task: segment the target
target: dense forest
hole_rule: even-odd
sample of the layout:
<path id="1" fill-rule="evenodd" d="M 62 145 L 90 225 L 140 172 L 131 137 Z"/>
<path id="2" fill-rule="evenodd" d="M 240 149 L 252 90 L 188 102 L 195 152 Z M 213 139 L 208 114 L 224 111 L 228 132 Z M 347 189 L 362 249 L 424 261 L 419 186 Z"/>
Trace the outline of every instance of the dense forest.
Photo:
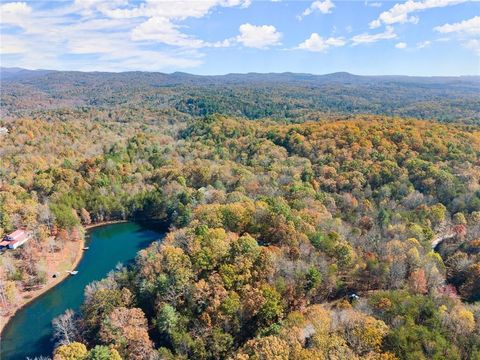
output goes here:
<path id="1" fill-rule="evenodd" d="M 0 255 L 0 284 L 5 302 L 15 302 L 20 288 L 45 281 L 39 249 L 55 252 L 81 233 L 81 225 L 115 219 L 159 221 L 170 228 L 165 239 L 139 252 L 133 265 L 116 269 L 105 279 L 88 285 L 80 313 L 66 312 L 54 321 L 58 345 L 52 357 L 57 360 L 108 359 L 230 359 L 234 360 L 379 359 L 480 359 L 480 129 L 477 125 L 480 103 L 474 82 L 453 79 L 452 94 L 426 108 L 424 98 L 441 96 L 426 92 L 415 100 L 399 97 L 396 103 L 365 108 L 357 97 L 352 98 L 353 109 L 344 98 L 332 105 L 336 90 L 348 86 L 373 89 L 364 97 L 375 99 L 381 92 L 365 78 L 345 85 L 321 96 L 304 97 L 338 85 L 332 80 L 308 90 L 284 85 L 284 76 L 257 93 L 232 74 L 228 83 L 204 92 L 191 76 L 177 74 L 185 82 L 148 90 L 113 82 L 105 92 L 90 85 L 91 75 L 49 72 L 7 80 L 2 90 L 2 107 L 8 111 L 0 125 L 9 131 L 1 133 L 0 233 L 26 225 L 35 235 L 35 240 L 17 251 Z M 450 123 L 388 116 L 392 113 L 430 118 L 441 112 Z M 207 111 L 198 111 L 198 101 L 216 105 Z M 404 83 L 404 91 L 420 91 L 418 85 Z M 435 80 L 415 80 L 435 90 Z M 399 87 L 395 79 L 383 79 L 384 85 Z M 292 104 L 292 114 L 285 111 L 284 104 Z M 138 84 L 154 81 L 145 76 Z M 129 93 L 123 105 L 117 100 Z M 233 86 L 230 96 L 223 86 Z M 384 115 L 347 113 L 370 112 Z"/>
<path id="2" fill-rule="evenodd" d="M 167 74 L 138 72 L 116 73 L 96 73 L 37 71 L 2 68 L 1 109 L 3 116 L 10 117 L 29 115 L 38 110 L 78 107 L 111 109 L 162 110 L 168 109 L 189 116 L 204 116 L 218 114 L 255 119 L 263 118 L 286 119 L 297 121 L 313 120 L 328 113 L 344 115 L 370 113 L 451 122 L 478 123 L 480 119 L 480 78 L 475 76 L 452 77 L 360 76 L 344 73 L 321 75 L 282 73 L 278 74 L 232 74 L 221 76 L 199 76 L 182 73 Z"/>

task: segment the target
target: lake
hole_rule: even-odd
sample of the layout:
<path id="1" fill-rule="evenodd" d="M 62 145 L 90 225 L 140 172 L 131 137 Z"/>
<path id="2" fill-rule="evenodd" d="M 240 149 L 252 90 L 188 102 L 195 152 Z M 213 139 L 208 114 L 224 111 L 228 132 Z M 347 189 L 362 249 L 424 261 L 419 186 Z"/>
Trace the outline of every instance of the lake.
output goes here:
<path id="1" fill-rule="evenodd" d="M 16 313 L 3 331 L 0 347 L 0 360 L 22 360 L 28 357 L 46 355 L 50 356 L 53 350 L 51 321 L 68 309 L 78 310 L 83 300 L 84 287 L 92 281 L 103 279 L 118 263 L 126 264 L 134 260 L 137 252 L 146 247 L 152 242 L 160 239 L 164 236 L 163 232 L 148 228 L 136 223 L 121 223 L 94 228 L 88 232 L 87 244 L 90 248 L 85 253 L 77 269 L 79 274 L 70 276 L 61 283 L 38 298 Z"/>

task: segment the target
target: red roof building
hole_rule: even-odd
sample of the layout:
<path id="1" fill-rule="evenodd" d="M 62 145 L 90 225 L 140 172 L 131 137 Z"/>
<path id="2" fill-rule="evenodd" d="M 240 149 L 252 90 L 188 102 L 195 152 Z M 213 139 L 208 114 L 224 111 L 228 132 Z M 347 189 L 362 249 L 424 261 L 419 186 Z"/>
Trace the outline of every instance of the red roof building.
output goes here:
<path id="1" fill-rule="evenodd" d="M 27 241 L 30 239 L 30 235 L 25 230 L 19 229 L 5 236 L 4 241 L 0 242 L 0 246 L 6 242 L 8 242 L 7 246 L 11 249 L 15 249 L 22 245 Z"/>
<path id="2" fill-rule="evenodd" d="M 3 240 L 4 241 L 0 241 L 0 249 L 8 247 L 8 246 L 10 243 L 9 241 Z"/>

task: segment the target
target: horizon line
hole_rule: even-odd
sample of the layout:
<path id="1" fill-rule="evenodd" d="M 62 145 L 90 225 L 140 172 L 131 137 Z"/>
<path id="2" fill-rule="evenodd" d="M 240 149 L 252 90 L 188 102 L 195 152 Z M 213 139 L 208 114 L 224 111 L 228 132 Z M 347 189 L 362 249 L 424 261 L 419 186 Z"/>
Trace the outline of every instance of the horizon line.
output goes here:
<path id="1" fill-rule="evenodd" d="M 445 75 L 418 75 L 396 74 L 358 74 L 340 70 L 338 71 L 327 73 L 308 73 L 288 71 L 278 72 L 254 72 L 256 71 L 248 72 L 232 72 L 220 74 L 209 74 L 193 73 L 182 71 L 164 72 L 160 71 L 140 70 L 107 71 L 99 70 L 69 70 L 47 69 L 34 69 L 19 67 L 8 67 L 0 66 L 0 71 L 6 70 L 33 71 L 67 72 L 86 73 L 99 73 L 112 74 L 135 73 L 139 72 L 141 73 L 162 74 L 166 75 L 183 74 L 202 77 L 216 77 L 232 75 L 279 75 L 286 74 L 299 75 L 322 76 L 341 74 L 362 77 L 405 77 L 436 78 L 442 77 L 447 78 L 476 77 L 480 77 L 480 74 Z"/>

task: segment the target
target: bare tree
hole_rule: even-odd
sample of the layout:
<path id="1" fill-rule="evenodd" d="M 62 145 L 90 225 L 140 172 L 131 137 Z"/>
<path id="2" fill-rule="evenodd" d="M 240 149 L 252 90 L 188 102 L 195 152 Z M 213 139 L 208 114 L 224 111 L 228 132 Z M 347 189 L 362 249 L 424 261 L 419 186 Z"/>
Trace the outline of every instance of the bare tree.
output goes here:
<path id="1" fill-rule="evenodd" d="M 0 301 L 3 308 L 6 309 L 8 304 L 7 301 L 7 299 L 5 293 L 6 293 L 5 288 L 6 288 L 4 279 L 0 278 Z"/>
<path id="2" fill-rule="evenodd" d="M 57 346 L 62 345 L 67 345 L 75 341 L 79 338 L 79 331 L 77 325 L 76 317 L 74 311 L 68 308 L 64 313 L 55 318 L 52 322 L 54 330 L 54 337 Z"/>
<path id="3" fill-rule="evenodd" d="M 30 275 L 35 275 L 36 273 L 37 268 L 38 252 L 35 248 L 32 243 L 28 243 L 23 246 L 23 250 L 21 253 L 21 257 L 23 261 L 23 269 Z"/>
<path id="4" fill-rule="evenodd" d="M 49 206 L 48 201 L 43 204 L 39 204 L 38 207 L 38 221 L 48 226 L 49 229 L 51 229 L 53 222 L 53 215 L 50 210 Z"/>
<path id="5" fill-rule="evenodd" d="M 54 253 L 57 249 L 57 244 L 56 240 L 54 236 L 50 236 L 47 241 L 47 246 L 48 250 L 50 253 Z"/>
<path id="6" fill-rule="evenodd" d="M 84 208 L 82 208 L 80 212 L 80 216 L 81 218 L 82 224 L 86 225 L 91 224 L 92 220 L 91 219 L 90 213 Z"/>

